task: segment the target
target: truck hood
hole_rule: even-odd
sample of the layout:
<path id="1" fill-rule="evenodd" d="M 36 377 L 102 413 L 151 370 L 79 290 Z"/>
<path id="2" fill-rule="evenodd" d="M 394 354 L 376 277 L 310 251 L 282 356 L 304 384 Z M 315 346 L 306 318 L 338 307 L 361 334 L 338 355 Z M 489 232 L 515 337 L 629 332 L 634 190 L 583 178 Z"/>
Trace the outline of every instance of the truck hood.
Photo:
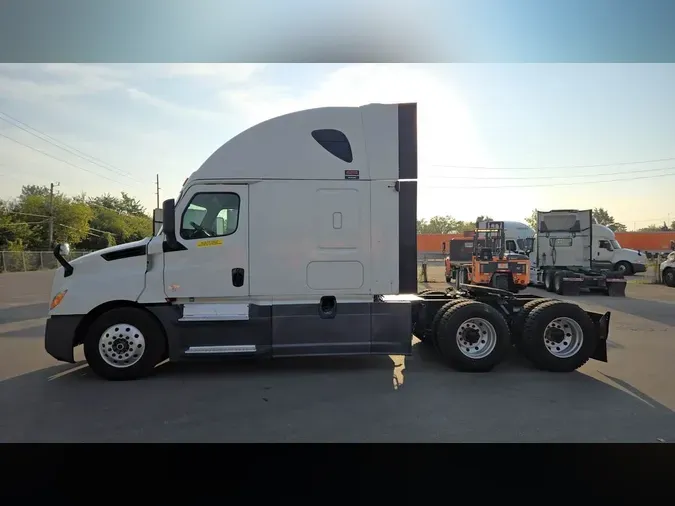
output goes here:
<path id="1" fill-rule="evenodd" d="M 151 239 L 151 236 L 137 241 L 113 246 L 89 253 L 77 258 L 69 261 L 70 264 L 74 266 L 81 263 L 86 262 L 94 257 L 100 257 L 106 254 L 117 252 L 122 252 L 139 247 L 147 246 Z"/>
<path id="2" fill-rule="evenodd" d="M 621 251 L 622 251 L 624 255 L 629 255 L 633 257 L 635 257 L 637 263 L 644 263 L 646 259 L 645 255 L 643 255 L 641 251 L 636 250 L 627 248 L 622 248 Z"/>

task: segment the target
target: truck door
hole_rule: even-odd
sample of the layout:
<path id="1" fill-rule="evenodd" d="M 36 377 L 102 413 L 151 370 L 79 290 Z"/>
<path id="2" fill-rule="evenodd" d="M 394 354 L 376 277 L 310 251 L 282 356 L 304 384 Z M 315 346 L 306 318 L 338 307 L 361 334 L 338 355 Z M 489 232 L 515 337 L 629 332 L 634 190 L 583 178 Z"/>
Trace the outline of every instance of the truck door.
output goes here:
<path id="1" fill-rule="evenodd" d="M 604 238 L 599 238 L 595 240 L 595 255 L 594 259 L 596 263 L 598 268 L 600 268 L 612 265 L 613 248 L 609 240 Z"/>
<path id="2" fill-rule="evenodd" d="M 175 251 L 167 251 L 164 255 L 164 289 L 168 298 L 195 298 L 193 299 L 244 297 L 249 296 L 248 227 L 248 185 L 197 185 L 189 187 L 176 205 L 175 212 L 177 240 L 182 247 Z"/>

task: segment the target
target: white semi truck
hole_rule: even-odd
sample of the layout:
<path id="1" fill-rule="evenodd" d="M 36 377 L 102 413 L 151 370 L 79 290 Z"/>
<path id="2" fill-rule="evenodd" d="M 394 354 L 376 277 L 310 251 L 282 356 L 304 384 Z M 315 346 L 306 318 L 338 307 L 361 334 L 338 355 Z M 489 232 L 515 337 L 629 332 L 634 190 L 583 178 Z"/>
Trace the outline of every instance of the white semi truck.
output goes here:
<path id="1" fill-rule="evenodd" d="M 273 118 L 243 132 L 221 146 L 187 179 L 177 198 L 164 201 L 161 230 L 151 238 L 102 250 L 68 261 L 68 245 L 58 245 L 53 251 L 61 265 L 54 278 L 45 335 L 46 352 L 60 361 L 74 362 L 74 348 L 82 344 L 87 362 L 96 374 L 109 380 L 130 380 L 150 375 L 159 362 L 231 356 L 270 357 L 383 354 L 410 355 L 413 335 L 432 345 L 450 366 L 467 371 L 489 371 L 504 358 L 513 343 L 537 366 L 548 371 L 573 371 L 592 358 L 606 362 L 610 315 L 584 311 L 576 304 L 533 296 L 517 295 L 497 289 L 462 285 L 454 291 L 417 293 L 416 228 L 417 176 L 416 104 L 373 104 L 360 107 L 315 108 Z"/>
<path id="2" fill-rule="evenodd" d="M 594 223 L 592 226 L 593 236 L 593 267 L 597 269 L 613 270 L 621 273 L 625 275 L 631 275 L 646 272 L 646 256 L 639 251 L 622 247 L 616 239 L 615 233 L 609 228 L 603 225 Z"/>
<path id="3" fill-rule="evenodd" d="M 601 291 L 612 296 L 625 296 L 626 281 L 622 272 L 597 269 L 594 260 L 598 251 L 595 246 L 597 241 L 593 234 L 599 225 L 594 224 L 591 210 L 553 210 L 547 212 L 537 211 L 537 231 L 529 252 L 532 265 L 531 284 L 544 287 L 548 291 L 563 295 L 578 295 L 583 288 L 593 291 Z"/>

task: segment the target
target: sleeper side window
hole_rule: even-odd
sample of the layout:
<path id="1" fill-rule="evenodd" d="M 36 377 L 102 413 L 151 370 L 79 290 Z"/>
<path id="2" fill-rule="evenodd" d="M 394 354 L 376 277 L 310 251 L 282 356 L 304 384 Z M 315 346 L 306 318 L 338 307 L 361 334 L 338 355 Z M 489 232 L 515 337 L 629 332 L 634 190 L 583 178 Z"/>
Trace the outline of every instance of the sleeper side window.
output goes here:
<path id="1" fill-rule="evenodd" d="M 351 163 L 353 160 L 353 156 L 350 143 L 345 134 L 339 130 L 329 129 L 325 129 L 321 130 L 315 130 L 311 132 L 312 137 L 325 149 L 333 155 L 347 163 Z"/>
<path id="2" fill-rule="evenodd" d="M 198 193 L 193 196 L 189 204 L 183 213 L 181 221 L 180 236 L 184 239 L 201 239 L 211 237 L 223 237 L 235 233 L 238 227 L 240 204 L 240 197 L 235 193 L 212 193 Z"/>

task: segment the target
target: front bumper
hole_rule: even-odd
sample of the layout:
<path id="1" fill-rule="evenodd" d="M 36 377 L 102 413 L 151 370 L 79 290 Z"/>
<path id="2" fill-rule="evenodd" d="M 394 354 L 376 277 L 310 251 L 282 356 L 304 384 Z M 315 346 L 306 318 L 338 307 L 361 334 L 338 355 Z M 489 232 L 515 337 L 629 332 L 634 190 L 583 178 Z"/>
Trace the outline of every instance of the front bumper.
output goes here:
<path id="1" fill-rule="evenodd" d="M 83 318 L 83 315 L 65 315 L 61 316 L 51 316 L 46 320 L 45 337 L 45 349 L 49 355 L 60 361 L 74 363 L 74 348 L 76 331 Z"/>
<path id="2" fill-rule="evenodd" d="M 637 263 L 632 265 L 634 274 L 635 273 L 642 273 L 646 272 L 647 268 L 645 264 L 637 264 Z"/>

